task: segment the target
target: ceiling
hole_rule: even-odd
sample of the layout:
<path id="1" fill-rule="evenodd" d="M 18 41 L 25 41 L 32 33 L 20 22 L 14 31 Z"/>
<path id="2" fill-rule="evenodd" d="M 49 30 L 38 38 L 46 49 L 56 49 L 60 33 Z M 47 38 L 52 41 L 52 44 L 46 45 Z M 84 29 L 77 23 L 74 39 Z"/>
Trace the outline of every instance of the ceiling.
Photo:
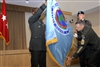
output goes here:
<path id="1" fill-rule="evenodd" d="M 96 10 L 100 10 L 100 0 L 83 0 L 85 1 L 81 0 L 56 0 L 58 3 L 60 7 L 63 11 L 67 11 L 72 12 L 73 15 L 76 15 L 78 11 L 83 10 L 81 11 L 86 11 L 88 13 Z M 29 0 L 29 3 L 25 3 L 26 0 L 6 0 L 6 3 L 11 4 L 19 5 L 33 7 L 39 7 L 43 2 L 44 4 L 45 0 Z"/>

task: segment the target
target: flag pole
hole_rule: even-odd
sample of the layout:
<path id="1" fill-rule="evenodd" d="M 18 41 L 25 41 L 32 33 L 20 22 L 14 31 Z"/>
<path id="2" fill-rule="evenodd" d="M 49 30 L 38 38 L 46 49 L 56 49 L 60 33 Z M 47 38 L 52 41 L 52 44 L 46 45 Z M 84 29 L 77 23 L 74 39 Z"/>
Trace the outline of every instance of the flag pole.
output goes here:
<path id="1" fill-rule="evenodd" d="M 4 67 L 5 67 L 5 61 L 6 63 L 5 58 L 6 58 L 5 55 L 6 51 L 5 53 L 6 49 L 5 51 L 5 41 L 3 39 L 3 57 L 4 63 L 3 61 Z"/>

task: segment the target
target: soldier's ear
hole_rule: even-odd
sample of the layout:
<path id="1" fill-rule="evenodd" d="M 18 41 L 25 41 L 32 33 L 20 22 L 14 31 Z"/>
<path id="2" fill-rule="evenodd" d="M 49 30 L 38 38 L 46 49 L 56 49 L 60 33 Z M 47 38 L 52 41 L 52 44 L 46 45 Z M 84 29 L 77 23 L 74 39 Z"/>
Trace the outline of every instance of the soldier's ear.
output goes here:
<path id="1" fill-rule="evenodd" d="M 85 14 L 84 17 L 85 19 Z"/>
<path id="2" fill-rule="evenodd" d="M 82 26 L 82 30 L 84 28 L 84 24 L 82 24 L 81 28 Z"/>

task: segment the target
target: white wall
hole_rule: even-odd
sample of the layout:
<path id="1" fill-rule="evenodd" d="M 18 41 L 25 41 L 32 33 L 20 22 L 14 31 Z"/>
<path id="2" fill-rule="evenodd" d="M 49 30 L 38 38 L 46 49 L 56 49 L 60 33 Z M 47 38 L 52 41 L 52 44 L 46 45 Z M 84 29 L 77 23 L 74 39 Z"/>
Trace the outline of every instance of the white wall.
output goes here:
<path id="1" fill-rule="evenodd" d="M 86 11 L 90 9 L 94 8 L 98 6 L 100 6 L 100 0 L 55 0 L 57 1 L 59 5 L 62 10 L 72 12 L 73 15 L 77 14 L 78 11 L 83 10 L 81 11 Z"/>
<path id="2" fill-rule="evenodd" d="M 25 22 L 26 34 L 26 38 L 27 48 L 29 48 L 29 45 L 31 34 L 28 22 L 29 17 L 33 14 L 26 12 L 25 13 Z"/>
<path id="3" fill-rule="evenodd" d="M 86 15 L 86 19 L 89 19 L 91 21 L 92 25 L 92 27 L 99 37 L 100 35 L 100 10 L 96 11 L 95 11 L 91 13 L 87 14 Z"/>

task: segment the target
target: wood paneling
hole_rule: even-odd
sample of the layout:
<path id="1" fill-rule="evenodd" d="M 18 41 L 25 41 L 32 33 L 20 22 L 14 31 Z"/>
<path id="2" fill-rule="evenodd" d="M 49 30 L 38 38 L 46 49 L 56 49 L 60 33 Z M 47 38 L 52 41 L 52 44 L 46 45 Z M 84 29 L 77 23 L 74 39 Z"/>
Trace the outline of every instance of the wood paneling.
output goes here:
<path id="1" fill-rule="evenodd" d="M 72 12 L 64 11 L 62 11 L 64 15 L 67 15 L 72 16 Z"/>
<path id="2" fill-rule="evenodd" d="M 31 57 L 29 52 L 27 48 L 26 50 L 7 50 L 4 52 L 5 51 L 0 51 L 0 67 L 30 67 L 30 57 Z M 47 62 L 47 67 L 58 67 L 58 66 L 55 62 L 54 64 L 54 60 L 53 62 L 52 60 L 49 56 L 47 52 L 47 60 L 46 64 Z M 76 47 L 72 46 L 70 52 L 69 51 L 69 56 L 73 55 L 74 51 L 75 53 Z M 72 60 L 72 64 L 78 63 L 80 61 L 77 59 L 73 61 Z"/>
<path id="3" fill-rule="evenodd" d="M 9 67 L 30 67 L 30 54 L 28 50 L 6 50 L 8 51 L 3 52 L 5 51 L 0 51 L 0 66 L 1 66 L 4 67 L 2 66 Z M 5 53 L 5 54 L 4 55 L 4 53 Z"/>

